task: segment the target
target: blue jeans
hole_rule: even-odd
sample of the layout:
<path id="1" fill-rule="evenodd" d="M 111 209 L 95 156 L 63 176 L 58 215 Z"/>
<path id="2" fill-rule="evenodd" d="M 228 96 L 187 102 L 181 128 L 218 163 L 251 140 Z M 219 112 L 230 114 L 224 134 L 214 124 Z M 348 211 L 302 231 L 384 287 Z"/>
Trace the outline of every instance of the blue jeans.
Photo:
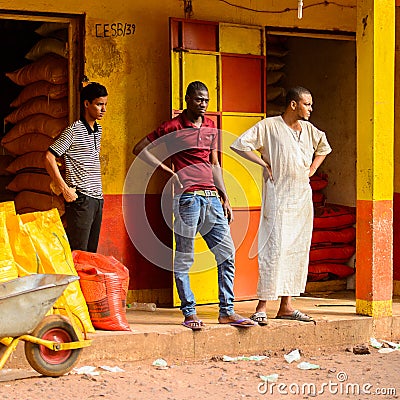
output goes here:
<path id="1" fill-rule="evenodd" d="M 233 288 L 235 268 L 234 264 L 235 250 L 227 220 L 224 214 L 220 200 L 216 197 L 208 197 L 185 193 L 174 198 L 174 228 L 176 247 L 174 262 L 174 273 L 176 285 L 181 304 L 181 309 L 185 317 L 195 314 L 195 300 L 194 295 L 190 287 L 189 270 L 194 261 L 194 238 L 199 231 L 209 248 L 213 253 L 217 262 L 219 295 L 219 316 L 228 316 L 234 314 L 233 305 L 234 297 Z"/>

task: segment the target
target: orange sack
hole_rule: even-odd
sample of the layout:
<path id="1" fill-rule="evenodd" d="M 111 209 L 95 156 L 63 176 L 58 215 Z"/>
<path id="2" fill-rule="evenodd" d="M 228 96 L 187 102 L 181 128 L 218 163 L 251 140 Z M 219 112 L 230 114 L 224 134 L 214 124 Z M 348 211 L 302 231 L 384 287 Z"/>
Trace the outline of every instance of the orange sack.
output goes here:
<path id="1" fill-rule="evenodd" d="M 126 317 L 126 299 L 129 282 L 129 270 L 121 263 L 113 257 L 79 250 L 74 250 L 72 254 L 76 271 L 80 277 L 80 285 L 88 307 L 90 316 L 93 326 L 97 329 L 119 331 L 129 331 L 131 330 Z"/>

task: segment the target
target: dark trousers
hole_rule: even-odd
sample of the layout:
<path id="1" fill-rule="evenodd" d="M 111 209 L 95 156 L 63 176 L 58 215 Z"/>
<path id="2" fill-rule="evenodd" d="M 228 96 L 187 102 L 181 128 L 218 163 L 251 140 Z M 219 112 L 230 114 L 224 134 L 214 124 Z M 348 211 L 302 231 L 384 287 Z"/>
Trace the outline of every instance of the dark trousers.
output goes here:
<path id="1" fill-rule="evenodd" d="M 66 231 L 70 245 L 71 250 L 82 250 L 96 253 L 99 239 L 102 218 L 102 214 L 104 199 L 96 199 L 77 192 L 78 198 L 73 202 L 66 203 L 66 218 L 67 226 Z"/>

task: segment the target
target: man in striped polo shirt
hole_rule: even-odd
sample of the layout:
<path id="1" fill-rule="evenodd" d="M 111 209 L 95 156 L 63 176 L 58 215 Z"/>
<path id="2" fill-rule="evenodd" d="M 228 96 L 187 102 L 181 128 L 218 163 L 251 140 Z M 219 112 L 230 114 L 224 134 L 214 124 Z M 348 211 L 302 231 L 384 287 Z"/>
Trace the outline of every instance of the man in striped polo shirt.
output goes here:
<path id="1" fill-rule="evenodd" d="M 66 128 L 49 148 L 45 155 L 45 162 L 46 168 L 53 181 L 54 186 L 62 193 L 66 203 L 66 232 L 72 250 L 80 250 L 92 252 L 97 251 L 99 237 L 102 218 L 103 200 L 100 161 L 99 157 L 102 131 L 101 125 L 97 121 L 102 119 L 106 111 L 108 93 L 105 87 L 98 83 L 92 82 L 83 88 L 80 95 L 81 111 L 81 118 Z M 63 156 L 65 161 L 65 181 L 62 176 L 56 162 L 56 158 Z"/>

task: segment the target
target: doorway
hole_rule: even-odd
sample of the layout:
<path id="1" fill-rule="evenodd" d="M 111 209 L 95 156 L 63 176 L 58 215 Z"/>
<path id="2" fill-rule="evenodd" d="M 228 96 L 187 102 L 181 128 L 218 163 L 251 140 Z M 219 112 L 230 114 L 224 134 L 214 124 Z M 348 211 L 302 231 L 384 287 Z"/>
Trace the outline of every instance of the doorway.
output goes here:
<path id="1" fill-rule="evenodd" d="M 0 84 L 2 88 L 2 96 L 0 102 L 0 115 L 3 122 L 3 128 L 0 134 L 0 201 L 14 201 L 18 213 L 47 210 L 55 207 L 59 209 L 60 215 L 64 213 L 63 199 L 53 193 L 50 188 L 50 180 L 43 163 L 43 153 L 65 127 L 79 116 L 79 92 L 83 74 L 83 54 L 84 20 L 83 16 L 28 13 L 24 14 L 12 13 L 1 13 L 0 18 L 0 33 L 3 38 L 0 44 L 0 50 L 3 55 L 0 65 Z"/>

